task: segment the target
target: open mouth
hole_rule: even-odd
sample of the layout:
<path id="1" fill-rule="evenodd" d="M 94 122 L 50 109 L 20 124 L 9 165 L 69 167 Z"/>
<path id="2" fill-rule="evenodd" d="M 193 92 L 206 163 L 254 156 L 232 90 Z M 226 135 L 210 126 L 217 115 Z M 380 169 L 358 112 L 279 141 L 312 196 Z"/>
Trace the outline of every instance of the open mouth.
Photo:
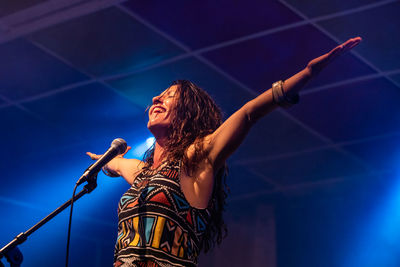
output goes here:
<path id="1" fill-rule="evenodd" d="M 164 107 L 160 106 L 156 106 L 151 110 L 151 114 L 157 114 L 166 112 L 166 109 Z"/>
<path id="2" fill-rule="evenodd" d="M 153 113 L 161 113 L 166 111 L 166 109 L 158 106 L 159 107 L 155 107 L 153 110 Z"/>

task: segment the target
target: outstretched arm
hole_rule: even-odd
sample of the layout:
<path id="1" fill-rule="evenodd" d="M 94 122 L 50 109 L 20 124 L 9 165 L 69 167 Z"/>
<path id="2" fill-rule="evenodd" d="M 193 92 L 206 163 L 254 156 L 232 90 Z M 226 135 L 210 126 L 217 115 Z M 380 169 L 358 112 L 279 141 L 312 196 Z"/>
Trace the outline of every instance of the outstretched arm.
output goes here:
<path id="1" fill-rule="evenodd" d="M 209 152 L 208 157 L 212 165 L 214 170 L 217 170 L 225 161 L 238 147 L 244 139 L 250 129 L 255 122 L 278 106 L 273 96 L 272 90 L 269 89 L 254 99 L 248 102 L 241 108 L 232 115 L 213 133 L 208 136 L 204 139 L 204 146 Z M 284 94 L 289 95 L 295 94 L 301 90 L 309 80 L 316 76 L 322 69 L 336 58 L 345 52 L 351 49 L 360 43 L 361 39 L 360 36 L 349 40 L 333 49 L 329 52 L 317 58 L 310 61 L 305 68 L 293 76 L 284 81 L 283 86 Z"/>
<path id="2" fill-rule="evenodd" d="M 144 165 L 142 161 L 135 159 L 130 159 L 124 158 L 125 154 L 132 148 L 129 145 L 126 150 L 123 154 L 117 156 L 108 163 L 105 167 L 107 171 L 117 176 L 121 176 L 130 184 L 132 184 L 135 177 L 136 177 L 137 173 L 141 171 L 141 170 Z M 102 156 L 89 152 L 85 153 L 93 160 L 97 160 Z"/>

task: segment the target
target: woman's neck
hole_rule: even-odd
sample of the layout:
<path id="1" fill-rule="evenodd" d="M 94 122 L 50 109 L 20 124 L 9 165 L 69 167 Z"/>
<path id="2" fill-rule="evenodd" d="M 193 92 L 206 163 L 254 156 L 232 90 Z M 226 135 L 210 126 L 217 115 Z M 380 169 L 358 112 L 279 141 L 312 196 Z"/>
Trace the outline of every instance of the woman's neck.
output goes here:
<path id="1" fill-rule="evenodd" d="M 153 166 L 151 167 L 155 168 L 159 167 L 165 159 L 165 153 L 164 153 L 166 149 L 165 141 L 163 140 L 156 140 L 153 157 Z"/>

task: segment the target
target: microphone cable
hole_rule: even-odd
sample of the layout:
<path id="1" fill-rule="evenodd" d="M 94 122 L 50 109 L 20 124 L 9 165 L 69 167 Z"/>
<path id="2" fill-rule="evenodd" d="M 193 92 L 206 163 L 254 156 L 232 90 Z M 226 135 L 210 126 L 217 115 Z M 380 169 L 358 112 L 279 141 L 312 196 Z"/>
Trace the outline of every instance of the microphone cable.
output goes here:
<path id="1" fill-rule="evenodd" d="M 72 217 L 73 211 L 73 207 L 75 194 L 78 184 L 76 183 L 74 187 L 74 188 L 71 200 L 69 220 L 68 226 L 67 243 L 66 252 L 66 256 L 65 267 L 68 267 L 69 255 L 70 238 L 71 228 Z"/>
<path id="2" fill-rule="evenodd" d="M 69 255 L 70 238 L 72 219 L 73 207 L 75 194 L 77 187 L 84 182 L 87 181 L 88 183 L 85 187 L 88 193 L 92 191 L 96 186 L 97 175 L 101 168 L 111 160 L 117 156 L 117 155 L 122 154 L 126 151 L 127 147 L 126 141 L 122 138 L 118 138 L 113 140 L 110 148 L 94 163 L 90 165 L 76 183 L 73 192 L 71 200 L 71 204 L 68 228 L 67 240 L 66 255 L 65 267 L 68 267 Z M 94 182 L 95 184 L 94 188 L 87 187 L 89 184 Z"/>

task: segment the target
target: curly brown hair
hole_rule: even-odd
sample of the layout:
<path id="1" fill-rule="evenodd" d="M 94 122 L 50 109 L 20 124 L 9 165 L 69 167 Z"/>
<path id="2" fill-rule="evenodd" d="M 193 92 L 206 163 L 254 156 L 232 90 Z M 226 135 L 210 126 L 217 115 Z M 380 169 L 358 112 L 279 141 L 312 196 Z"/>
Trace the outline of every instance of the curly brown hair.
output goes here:
<path id="1" fill-rule="evenodd" d="M 187 80 L 175 80 L 171 85 L 177 85 L 176 93 L 178 94 L 177 104 L 173 111 L 173 118 L 168 130 L 168 140 L 166 144 L 166 151 L 165 158 L 170 162 L 182 160 L 186 172 L 190 175 L 196 171 L 197 167 L 196 163 L 205 158 L 207 153 L 201 145 L 202 139 L 216 130 L 222 123 L 222 112 L 208 93 L 193 83 Z M 227 169 L 226 163 L 216 173 L 214 180 L 214 184 L 212 196 L 209 204 L 211 215 L 210 221 L 207 227 L 203 238 L 200 247 L 205 253 L 216 245 L 214 244 L 220 244 L 222 240 L 227 234 L 227 228 L 223 218 L 223 212 L 225 209 L 226 200 L 229 190 L 226 183 Z M 144 161 L 149 166 L 153 165 L 154 146 L 144 154 Z M 185 152 L 190 145 L 195 144 L 195 151 L 193 157 L 189 160 Z"/>

